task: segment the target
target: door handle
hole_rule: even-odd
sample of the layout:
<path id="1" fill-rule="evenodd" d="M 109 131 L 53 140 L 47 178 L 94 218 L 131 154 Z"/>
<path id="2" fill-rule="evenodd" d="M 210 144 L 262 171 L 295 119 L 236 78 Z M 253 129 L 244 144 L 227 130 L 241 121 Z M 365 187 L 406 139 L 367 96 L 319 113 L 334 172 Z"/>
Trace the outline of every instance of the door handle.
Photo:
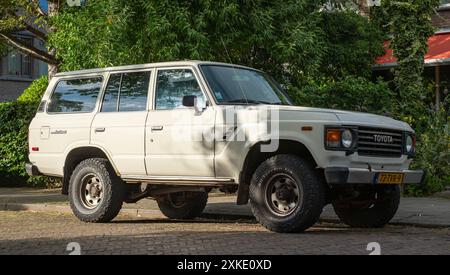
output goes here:
<path id="1" fill-rule="evenodd" d="M 151 129 L 153 131 L 162 131 L 163 130 L 163 126 L 152 126 Z"/>
<path id="2" fill-rule="evenodd" d="M 96 133 L 105 132 L 106 129 L 104 128 L 96 128 L 95 131 Z"/>

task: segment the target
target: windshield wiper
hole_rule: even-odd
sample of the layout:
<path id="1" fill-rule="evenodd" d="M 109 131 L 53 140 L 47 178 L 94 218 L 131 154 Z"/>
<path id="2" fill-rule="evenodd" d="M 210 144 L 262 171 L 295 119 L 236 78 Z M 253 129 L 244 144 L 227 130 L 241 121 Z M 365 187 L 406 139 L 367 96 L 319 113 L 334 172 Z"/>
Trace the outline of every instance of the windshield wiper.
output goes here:
<path id="1" fill-rule="evenodd" d="M 281 103 L 282 102 L 277 102 L 273 103 L 259 100 L 245 99 L 234 99 L 236 100 L 231 100 L 219 102 L 225 104 L 230 103 L 234 103 L 251 104 L 259 104 L 276 105 L 280 105 Z"/>

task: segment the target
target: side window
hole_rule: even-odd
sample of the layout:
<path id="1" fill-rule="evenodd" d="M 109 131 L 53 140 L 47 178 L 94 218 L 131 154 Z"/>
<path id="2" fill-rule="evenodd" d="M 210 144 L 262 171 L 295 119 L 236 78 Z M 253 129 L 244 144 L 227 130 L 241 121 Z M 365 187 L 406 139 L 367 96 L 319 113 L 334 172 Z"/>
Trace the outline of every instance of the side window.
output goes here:
<path id="1" fill-rule="evenodd" d="M 103 78 L 101 77 L 96 77 L 90 78 L 64 80 L 59 81 L 53 93 L 47 109 L 48 113 L 62 113 L 85 112 L 92 112 L 94 109 L 96 104 L 97 98 L 102 86 Z"/>
<path id="2" fill-rule="evenodd" d="M 136 72 L 112 74 L 111 75 L 108 82 L 103 101 L 101 112 L 118 112 L 145 111 L 147 106 L 148 91 L 150 76 L 150 71 L 146 71 L 144 72 Z"/>
<path id="3" fill-rule="evenodd" d="M 122 76 L 121 74 L 111 74 L 111 75 L 108 81 L 103 100 L 102 109 L 101 107 L 101 112 L 113 112 L 117 111 L 117 104 Z"/>
<path id="4" fill-rule="evenodd" d="M 192 71 L 188 69 L 175 69 L 171 70 L 162 70 L 158 71 L 156 93 L 156 110 L 163 110 L 179 108 L 184 108 L 182 105 L 182 100 L 183 96 L 192 95 L 197 96 L 198 100 L 205 102 L 204 96 Z"/>

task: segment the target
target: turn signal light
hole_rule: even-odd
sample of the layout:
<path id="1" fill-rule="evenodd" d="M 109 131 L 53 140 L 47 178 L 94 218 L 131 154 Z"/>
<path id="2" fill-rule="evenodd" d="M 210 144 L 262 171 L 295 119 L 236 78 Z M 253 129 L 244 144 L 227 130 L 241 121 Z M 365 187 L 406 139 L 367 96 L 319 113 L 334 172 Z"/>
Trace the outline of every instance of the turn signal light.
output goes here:
<path id="1" fill-rule="evenodd" d="M 328 148 L 329 147 L 340 147 L 341 137 L 341 130 L 339 129 L 327 129 L 326 140 Z"/>

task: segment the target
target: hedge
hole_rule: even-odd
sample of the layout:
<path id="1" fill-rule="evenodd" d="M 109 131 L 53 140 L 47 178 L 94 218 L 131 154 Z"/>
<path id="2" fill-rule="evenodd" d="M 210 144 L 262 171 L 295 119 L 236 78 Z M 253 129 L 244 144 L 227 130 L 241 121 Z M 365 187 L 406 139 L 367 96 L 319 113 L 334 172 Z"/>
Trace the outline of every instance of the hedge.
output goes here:
<path id="1" fill-rule="evenodd" d="M 31 121 L 35 114 L 42 96 L 48 84 L 47 77 L 42 77 L 32 83 L 16 101 L 0 103 L 0 186 L 19 186 L 29 184 L 36 186 L 51 186 L 57 183 L 57 180 L 46 177 L 28 177 L 25 170 L 25 164 L 28 160 L 28 128 Z"/>

